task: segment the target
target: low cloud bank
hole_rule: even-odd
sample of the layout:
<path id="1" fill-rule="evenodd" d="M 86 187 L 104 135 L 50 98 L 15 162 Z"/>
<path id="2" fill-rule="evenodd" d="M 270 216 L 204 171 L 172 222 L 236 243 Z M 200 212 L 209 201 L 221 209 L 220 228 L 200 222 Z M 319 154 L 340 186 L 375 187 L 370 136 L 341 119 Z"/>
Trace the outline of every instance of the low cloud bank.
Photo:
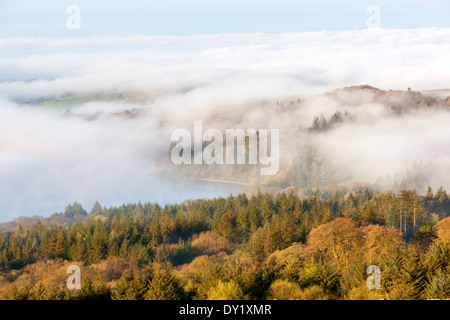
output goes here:
<path id="1" fill-rule="evenodd" d="M 288 159 L 296 156 L 292 141 L 305 139 L 298 129 L 310 127 L 315 116 L 329 117 L 336 111 L 348 111 L 356 115 L 356 121 L 314 136 L 314 143 L 327 158 L 348 166 L 355 178 L 372 180 L 404 170 L 419 162 L 433 162 L 442 167 L 450 167 L 449 131 L 448 126 L 450 116 L 446 110 L 423 110 L 399 117 L 393 116 L 385 105 L 365 100 L 362 93 L 357 107 L 321 94 L 339 87 L 367 83 L 383 89 L 419 90 L 447 89 L 450 66 L 450 29 L 416 29 L 412 30 L 373 30 L 271 34 L 226 34 L 179 37 L 165 36 L 145 36 L 63 39 L 41 38 L 0 39 L 0 49 L 4 53 L 0 59 L 0 178 L 2 182 L 0 196 L 1 220 L 8 220 L 19 215 L 50 214 L 71 200 L 92 203 L 93 199 L 110 199 L 112 204 L 127 201 L 177 201 L 198 195 L 168 184 L 158 183 L 149 175 L 157 162 L 167 157 L 171 132 L 176 128 L 191 128 L 195 119 L 219 128 L 280 128 L 280 156 Z M 37 106 L 41 100 L 100 92 L 124 94 L 118 101 L 94 101 L 64 106 Z M 201 196 L 216 195 L 218 191 L 199 187 L 198 192 Z"/>

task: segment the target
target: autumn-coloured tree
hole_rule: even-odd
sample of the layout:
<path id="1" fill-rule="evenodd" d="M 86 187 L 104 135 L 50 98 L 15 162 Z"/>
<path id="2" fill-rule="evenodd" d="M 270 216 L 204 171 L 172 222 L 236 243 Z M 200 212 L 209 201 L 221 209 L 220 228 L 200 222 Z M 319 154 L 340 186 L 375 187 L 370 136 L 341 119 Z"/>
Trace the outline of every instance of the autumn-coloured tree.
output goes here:
<path id="1" fill-rule="evenodd" d="M 339 269 L 348 267 L 349 263 L 359 255 L 360 251 L 360 247 L 363 239 L 361 230 L 354 221 L 346 218 L 338 218 L 333 221 L 318 227 L 312 230 L 308 238 L 308 245 L 323 258 L 330 261 L 336 265 Z"/>
<path id="2" fill-rule="evenodd" d="M 239 285 L 239 284 L 234 281 L 230 281 L 226 282 L 219 281 L 217 285 L 213 287 L 208 291 L 207 298 L 209 300 L 242 300 L 246 299 L 246 297 Z"/>
<path id="3" fill-rule="evenodd" d="M 438 237 L 435 228 L 430 226 L 422 226 L 419 231 L 415 234 L 412 240 L 412 243 L 417 245 L 424 251 L 426 251 L 429 247 Z"/>
<path id="4" fill-rule="evenodd" d="M 450 217 L 448 217 L 446 218 L 441 220 L 436 226 L 437 234 L 439 243 L 440 242 L 450 242 Z"/>
<path id="5" fill-rule="evenodd" d="M 389 247 L 396 246 L 401 246 L 405 243 L 401 236 L 401 232 L 397 229 L 376 225 L 370 225 L 361 229 L 362 233 L 364 242 L 362 249 L 365 260 L 368 264 L 373 264 L 380 260 L 381 256 L 384 254 L 386 254 Z"/>

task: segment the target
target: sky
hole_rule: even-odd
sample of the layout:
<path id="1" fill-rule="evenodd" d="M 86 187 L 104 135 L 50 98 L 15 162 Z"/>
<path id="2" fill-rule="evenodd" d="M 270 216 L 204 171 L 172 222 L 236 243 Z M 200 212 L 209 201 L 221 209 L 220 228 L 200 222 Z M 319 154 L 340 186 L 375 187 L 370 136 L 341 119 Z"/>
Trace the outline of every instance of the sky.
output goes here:
<path id="1" fill-rule="evenodd" d="M 116 34 L 184 35 L 212 33 L 287 32 L 320 31 L 362 29 L 367 27 L 367 20 L 370 15 L 366 10 L 371 6 L 377 6 L 380 11 L 381 28 L 405 28 L 450 27 L 450 2 L 443 0 L 418 1 L 412 0 L 389 1 L 359 0 L 321 0 L 313 1 L 279 0 L 275 1 L 261 0 L 163 0 L 141 1 L 137 0 L 117 1 L 61 0 L 41 0 L 37 1 L 21 0 L 7 1 L 1 0 L 0 5 L 0 37 L 17 37 L 30 36 L 51 37 L 84 36 Z M 69 16 L 66 8 L 75 4 L 80 10 L 80 29 L 67 29 L 66 22 Z"/>

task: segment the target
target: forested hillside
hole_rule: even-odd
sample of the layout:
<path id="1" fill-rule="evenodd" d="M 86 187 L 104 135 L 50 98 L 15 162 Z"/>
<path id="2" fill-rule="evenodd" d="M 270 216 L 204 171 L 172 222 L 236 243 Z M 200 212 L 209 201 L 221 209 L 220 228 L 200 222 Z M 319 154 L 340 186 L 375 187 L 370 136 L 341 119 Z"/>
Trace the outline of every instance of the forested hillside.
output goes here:
<path id="1" fill-rule="evenodd" d="M 64 212 L 45 219 L 6 225 L 0 235 L 0 297 L 8 299 L 381 299 L 435 299 L 450 298 L 450 202 L 445 190 L 441 188 L 435 192 L 430 187 L 424 197 L 413 190 L 373 194 L 366 189 L 347 194 L 337 193 L 327 199 L 313 193 L 302 199 L 294 193 L 241 195 L 207 200 L 201 199 L 163 207 L 150 203 L 127 204 L 119 207 L 103 208 L 97 203 L 88 214 L 77 202 L 68 206 Z M 82 290 L 69 290 L 66 286 L 66 268 L 73 263 L 81 267 Z M 366 270 L 369 265 L 379 265 L 383 282 L 380 290 L 369 290 L 366 286 Z"/>
<path id="2" fill-rule="evenodd" d="M 450 109 L 449 98 L 442 98 L 409 89 L 405 90 L 384 90 L 368 85 L 360 85 L 340 88 L 317 96 L 301 97 L 288 97 L 277 100 L 260 100 L 248 102 L 238 109 L 230 112 L 227 108 L 216 110 L 204 121 L 204 128 L 217 128 L 224 132 L 228 128 L 255 128 L 276 128 L 280 130 L 280 167 L 276 175 L 260 176 L 260 165 L 245 164 L 229 166 L 210 164 L 174 165 L 170 158 L 174 142 L 169 146 L 166 159 L 160 162 L 154 173 L 169 177 L 220 180 L 245 184 L 244 191 L 250 195 L 260 190 L 264 192 L 275 193 L 288 188 L 302 191 L 309 188 L 321 188 L 323 193 L 334 193 L 344 186 L 352 188 L 363 182 L 372 192 L 391 190 L 398 192 L 402 189 L 415 189 L 421 193 L 425 193 L 426 187 L 430 185 L 437 189 L 441 185 L 447 186 L 450 175 L 445 159 L 440 159 L 441 148 L 436 147 L 429 150 L 426 134 L 432 135 L 429 129 L 438 124 L 440 119 L 449 115 Z M 267 115 L 258 117 L 259 123 L 247 117 L 246 113 Z M 246 156 L 248 159 L 248 138 L 246 138 Z M 210 143 L 203 141 L 203 149 Z M 436 151 L 437 157 L 431 157 Z M 193 144 L 190 149 L 193 154 Z"/>

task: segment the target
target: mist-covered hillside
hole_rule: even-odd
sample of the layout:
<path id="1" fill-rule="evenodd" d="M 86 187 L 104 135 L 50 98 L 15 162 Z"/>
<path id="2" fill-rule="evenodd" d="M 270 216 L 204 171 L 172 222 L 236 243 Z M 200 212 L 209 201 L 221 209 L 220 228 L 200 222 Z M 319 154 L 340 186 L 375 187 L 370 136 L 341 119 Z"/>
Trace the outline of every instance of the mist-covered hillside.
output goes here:
<path id="1" fill-rule="evenodd" d="M 448 77 L 450 32 L 445 28 L 426 29 L 329 31 L 325 32 L 230 34 L 203 34 L 187 36 L 148 36 L 144 35 L 66 38 L 1 38 L 0 45 L 3 53 L 0 62 L 0 221 L 9 221 L 21 216 L 49 216 L 56 212 L 63 212 L 67 204 L 77 201 L 89 209 L 97 201 L 107 206 L 142 201 L 165 203 L 180 203 L 187 199 L 208 198 L 244 192 L 293 190 L 301 197 L 320 188 L 324 196 L 361 187 L 379 191 L 413 187 L 423 194 L 428 184 L 436 191 L 441 185 L 449 191 Z M 279 129 L 279 169 L 276 175 L 262 177 L 258 165 L 214 166 L 173 166 L 170 161 L 171 135 L 175 129 L 193 130 L 194 121 L 202 121 L 203 129 Z M 201 180 L 217 181 L 203 185 Z"/>
<path id="2" fill-rule="evenodd" d="M 299 96 L 273 101 L 260 101 L 248 104 L 227 117 L 227 110 L 219 110 L 207 119 L 207 127 L 218 128 L 224 132 L 228 128 L 280 128 L 280 168 L 275 176 L 260 176 L 260 165 L 224 165 L 210 164 L 178 166 L 171 163 L 170 159 L 163 161 L 159 169 L 162 174 L 186 178 L 225 181 L 246 184 L 244 190 L 251 193 L 260 190 L 275 192 L 286 189 L 298 191 L 301 195 L 317 188 L 330 197 L 336 191 L 345 192 L 367 187 L 375 190 L 384 191 L 389 189 L 414 188 L 423 194 L 427 186 L 437 187 L 447 184 L 449 176 L 444 133 L 441 140 L 429 128 L 445 130 L 445 121 L 450 115 L 450 104 L 448 99 L 412 90 L 383 90 L 367 85 L 337 88 L 325 94 L 305 97 Z M 266 116 L 255 120 L 245 115 L 265 112 Z M 204 141 L 203 148 L 210 144 Z M 245 154 L 248 160 L 248 147 Z"/>

